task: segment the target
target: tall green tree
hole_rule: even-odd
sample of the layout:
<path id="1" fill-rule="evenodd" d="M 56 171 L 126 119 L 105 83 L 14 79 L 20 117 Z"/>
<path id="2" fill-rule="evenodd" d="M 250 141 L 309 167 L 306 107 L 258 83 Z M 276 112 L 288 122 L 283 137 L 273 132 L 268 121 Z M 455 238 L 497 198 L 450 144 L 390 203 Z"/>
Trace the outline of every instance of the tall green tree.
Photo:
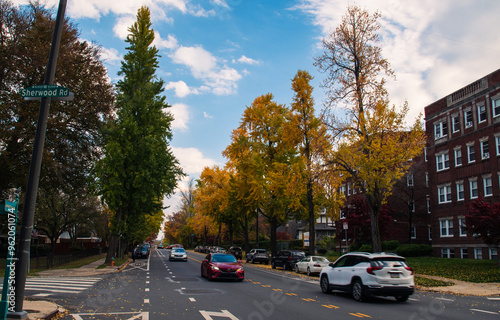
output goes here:
<path id="1" fill-rule="evenodd" d="M 167 110 L 169 106 L 162 95 L 164 82 L 155 75 L 158 65 L 158 49 L 153 45 L 154 33 L 150 19 L 150 10 L 146 7 L 141 7 L 137 14 L 137 21 L 128 29 L 129 33 L 126 40 L 128 53 L 124 57 L 119 75 L 124 77 L 117 84 L 118 95 L 116 99 L 117 117 L 110 125 L 104 159 L 100 161 L 96 169 L 99 190 L 108 206 L 115 213 L 112 222 L 112 239 L 107 258 L 108 262 L 116 252 L 118 236 L 122 236 L 133 242 L 143 241 L 145 233 L 157 232 L 161 226 L 162 202 L 164 197 L 173 193 L 177 183 L 183 173 L 169 146 L 172 135 L 171 128 L 172 116 Z"/>
<path id="2" fill-rule="evenodd" d="M 406 103 L 402 108 L 390 107 L 384 79 L 380 77 L 382 72 L 392 77 L 393 73 L 388 62 L 381 56 L 381 48 L 377 46 L 379 39 L 377 32 L 380 27 L 377 21 L 381 14 L 376 13 L 372 15 L 356 6 L 350 6 L 338 27 L 327 37 L 323 40 L 324 54 L 317 58 L 315 65 L 327 75 L 323 83 L 328 91 L 329 105 L 343 108 L 346 118 L 336 117 L 334 112 L 330 112 L 327 121 L 332 131 L 332 136 L 337 139 L 332 144 L 337 146 L 330 160 L 333 169 L 342 171 L 344 179 L 351 179 L 353 186 L 364 194 L 370 211 L 372 243 L 375 251 L 381 251 L 381 243 L 379 219 L 380 210 L 391 192 L 394 183 L 402 177 L 410 166 L 409 160 L 421 154 L 424 146 L 425 137 L 422 124 L 419 117 L 411 126 L 406 126 L 405 119 L 409 109 Z"/>

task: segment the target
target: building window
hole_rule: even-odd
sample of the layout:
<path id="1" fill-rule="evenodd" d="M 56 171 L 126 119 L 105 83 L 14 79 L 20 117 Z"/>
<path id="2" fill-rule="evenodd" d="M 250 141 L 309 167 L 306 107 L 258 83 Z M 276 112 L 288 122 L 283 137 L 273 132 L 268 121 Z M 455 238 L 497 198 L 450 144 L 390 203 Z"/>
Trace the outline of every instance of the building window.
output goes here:
<path id="1" fill-rule="evenodd" d="M 493 195 L 492 185 L 492 181 L 491 177 L 483 177 L 484 193 L 484 197 L 491 196 Z"/>
<path id="2" fill-rule="evenodd" d="M 430 208 L 430 199 L 426 199 L 427 207 L 427 213 L 430 214 L 431 213 Z"/>
<path id="3" fill-rule="evenodd" d="M 474 145 L 469 145 L 468 147 L 467 145 L 468 155 L 468 161 L 469 163 L 474 162 L 475 162 L 475 154 Z"/>
<path id="4" fill-rule="evenodd" d="M 460 117 L 457 115 L 452 117 L 452 129 L 454 133 L 459 131 L 460 129 Z"/>
<path id="5" fill-rule="evenodd" d="M 466 248 L 461 248 L 460 250 L 461 254 L 461 258 L 463 259 L 467 259 L 468 257 L 468 249 Z"/>
<path id="6" fill-rule="evenodd" d="M 425 175 L 426 187 L 429 187 L 429 176 L 428 172 L 425 172 Z"/>
<path id="7" fill-rule="evenodd" d="M 439 186 L 438 189 L 438 199 L 440 204 L 442 203 L 446 203 L 451 202 L 451 186 L 447 185 L 445 186 Z"/>
<path id="8" fill-rule="evenodd" d="M 407 186 L 414 186 L 414 181 L 412 172 L 411 174 L 410 172 L 407 176 Z"/>
<path id="9" fill-rule="evenodd" d="M 478 107 L 478 121 L 479 123 L 483 122 L 487 120 L 486 108 L 485 105 L 482 105 Z"/>
<path id="10" fill-rule="evenodd" d="M 424 146 L 424 158 L 425 162 L 429 161 L 427 159 L 427 150 Z"/>
<path id="11" fill-rule="evenodd" d="M 478 196 L 478 187 L 477 180 L 471 180 L 473 181 L 469 181 L 470 187 L 470 198 L 473 199 L 477 198 Z"/>
<path id="12" fill-rule="evenodd" d="M 489 259 L 492 260 L 498 260 L 498 252 L 497 248 L 489 248 Z"/>
<path id="13" fill-rule="evenodd" d="M 457 201 L 461 201 L 465 200 L 464 186 L 463 182 L 458 182 L 456 183 L 457 193 Z"/>
<path id="14" fill-rule="evenodd" d="M 461 166 L 462 164 L 462 158 L 461 149 L 455 149 L 454 152 L 455 162 L 455 166 Z"/>
<path id="15" fill-rule="evenodd" d="M 448 219 L 446 220 L 441 220 L 439 221 L 440 225 L 440 236 L 443 237 L 453 237 L 453 223 L 452 219 Z"/>
<path id="16" fill-rule="evenodd" d="M 459 235 L 460 237 L 464 237 L 467 236 L 467 232 L 465 224 L 465 218 L 460 218 L 458 219 L 459 227 Z"/>
<path id="17" fill-rule="evenodd" d="M 454 253 L 454 249 L 452 248 L 442 248 L 441 251 L 441 257 L 444 258 L 453 258 L 455 257 Z"/>
<path id="18" fill-rule="evenodd" d="M 437 155 L 436 158 L 436 163 L 437 171 L 439 171 L 444 170 L 449 168 L 449 157 L 448 153 L 442 153 L 444 154 Z"/>
<path id="19" fill-rule="evenodd" d="M 435 137 L 435 139 L 439 139 L 443 137 L 447 136 L 447 123 L 448 122 L 444 121 L 434 125 Z"/>
<path id="20" fill-rule="evenodd" d="M 415 212 L 415 205 L 414 201 L 410 200 L 408 204 L 409 212 Z"/>
<path id="21" fill-rule="evenodd" d="M 500 115 L 500 98 L 495 98 L 497 99 L 492 99 L 492 105 L 493 113 L 493 117 L 496 117 Z"/>
<path id="22" fill-rule="evenodd" d="M 481 151 L 482 159 L 486 159 L 489 158 L 489 144 L 488 140 L 485 140 L 480 142 L 481 147 Z"/>
<path id="23" fill-rule="evenodd" d="M 416 239 L 416 230 L 415 226 L 412 226 L 411 229 L 411 239 Z"/>
<path id="24" fill-rule="evenodd" d="M 432 227 L 430 226 L 428 226 L 428 240 L 431 241 L 432 239 Z"/>
<path id="25" fill-rule="evenodd" d="M 345 189 L 344 185 L 341 185 L 339 188 L 339 193 L 343 194 L 344 196 L 345 194 Z"/>
<path id="26" fill-rule="evenodd" d="M 351 194 L 351 186 L 349 182 L 347 185 L 347 195 L 350 196 Z"/>
<path id="27" fill-rule="evenodd" d="M 496 136 L 495 138 L 496 148 L 496 154 L 499 155 L 500 155 L 500 136 Z"/>
<path id="28" fill-rule="evenodd" d="M 464 112 L 465 128 L 467 128 L 472 127 L 473 124 L 472 111 L 470 110 Z"/>
<path id="29" fill-rule="evenodd" d="M 477 259 L 482 259 L 482 248 L 474 248 L 474 258 Z"/>

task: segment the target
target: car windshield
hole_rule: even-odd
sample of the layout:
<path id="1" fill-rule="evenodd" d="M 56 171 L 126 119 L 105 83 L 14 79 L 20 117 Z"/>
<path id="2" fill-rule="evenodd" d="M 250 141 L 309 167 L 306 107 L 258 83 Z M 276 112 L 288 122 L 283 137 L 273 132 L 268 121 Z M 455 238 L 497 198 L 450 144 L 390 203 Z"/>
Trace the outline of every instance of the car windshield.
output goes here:
<path id="1" fill-rule="evenodd" d="M 323 257 L 313 257 L 313 261 L 316 262 L 324 262 L 328 263 L 329 261 L 329 260 Z"/>
<path id="2" fill-rule="evenodd" d="M 237 262 L 236 258 L 232 255 L 213 255 L 212 258 L 212 262 Z"/>
<path id="3" fill-rule="evenodd" d="M 375 267 L 406 267 L 408 266 L 405 260 L 400 258 L 379 258 L 371 260 L 371 265 Z"/>
<path id="4" fill-rule="evenodd" d="M 266 250 L 264 249 L 260 249 L 256 250 L 256 254 L 257 253 L 263 254 L 266 253 Z"/>
<path id="5" fill-rule="evenodd" d="M 293 252 L 292 255 L 300 257 L 305 257 L 305 253 L 303 252 Z"/>
<path id="6" fill-rule="evenodd" d="M 178 253 L 184 253 L 185 251 L 185 250 L 181 248 L 176 248 L 178 249 L 174 249 L 173 252 Z"/>

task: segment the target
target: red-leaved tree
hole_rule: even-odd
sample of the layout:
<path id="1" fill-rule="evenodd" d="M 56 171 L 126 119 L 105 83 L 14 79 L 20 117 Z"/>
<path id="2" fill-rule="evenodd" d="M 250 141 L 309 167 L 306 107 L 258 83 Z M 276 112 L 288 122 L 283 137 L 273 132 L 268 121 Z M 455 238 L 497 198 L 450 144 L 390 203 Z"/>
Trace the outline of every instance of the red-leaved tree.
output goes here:
<path id="1" fill-rule="evenodd" d="M 486 244 L 496 246 L 500 246 L 500 203 L 490 203 L 481 198 L 479 198 L 467 204 L 467 208 L 468 212 L 465 217 L 466 221 L 466 228 L 477 237 L 483 239 Z"/>

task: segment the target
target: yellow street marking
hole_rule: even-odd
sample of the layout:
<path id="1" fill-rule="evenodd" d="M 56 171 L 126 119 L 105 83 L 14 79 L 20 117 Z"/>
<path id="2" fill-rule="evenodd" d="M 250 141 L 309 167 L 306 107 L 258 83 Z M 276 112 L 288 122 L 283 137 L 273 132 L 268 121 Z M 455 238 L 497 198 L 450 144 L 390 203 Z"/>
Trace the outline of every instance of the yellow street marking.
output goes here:
<path id="1" fill-rule="evenodd" d="M 317 301 L 315 299 L 309 298 L 302 298 L 302 300 L 307 301 Z"/>
<path id="2" fill-rule="evenodd" d="M 297 296 L 297 294 L 293 293 L 285 293 L 286 295 L 291 296 Z"/>
<path id="3" fill-rule="evenodd" d="M 324 307 L 332 309 L 337 309 L 340 307 L 333 305 L 321 305 Z"/>
<path id="4" fill-rule="evenodd" d="M 351 315 L 361 318 L 366 317 L 366 318 L 370 318 L 372 317 L 361 313 L 348 313 Z"/>
<path id="5" fill-rule="evenodd" d="M 263 287 L 271 287 L 271 285 L 260 285 Z"/>
<path id="6" fill-rule="evenodd" d="M 284 291 L 281 289 L 271 289 L 274 291 Z"/>
<path id="7" fill-rule="evenodd" d="M 255 284 L 262 284 L 259 282 L 252 282 Z"/>

